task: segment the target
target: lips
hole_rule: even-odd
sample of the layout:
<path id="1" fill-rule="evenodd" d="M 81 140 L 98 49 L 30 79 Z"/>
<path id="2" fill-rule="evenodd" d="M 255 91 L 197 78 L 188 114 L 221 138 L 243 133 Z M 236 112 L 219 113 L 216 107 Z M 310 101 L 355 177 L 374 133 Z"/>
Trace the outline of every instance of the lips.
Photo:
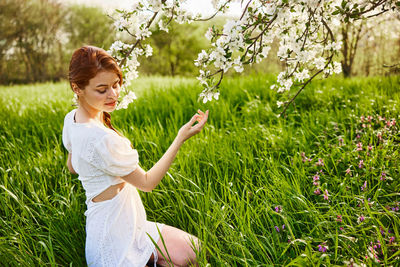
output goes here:
<path id="1" fill-rule="evenodd" d="M 116 104 L 116 101 L 112 101 L 114 102 L 106 103 L 106 105 L 108 105 L 112 106 Z"/>

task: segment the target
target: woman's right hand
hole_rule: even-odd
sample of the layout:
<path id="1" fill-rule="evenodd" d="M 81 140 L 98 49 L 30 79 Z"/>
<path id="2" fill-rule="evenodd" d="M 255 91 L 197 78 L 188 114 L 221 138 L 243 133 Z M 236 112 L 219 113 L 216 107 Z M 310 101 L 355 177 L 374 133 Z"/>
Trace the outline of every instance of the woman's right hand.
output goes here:
<path id="1" fill-rule="evenodd" d="M 181 138 L 181 140 L 185 141 L 196 134 L 200 132 L 204 126 L 208 118 L 209 109 L 204 114 L 199 108 L 198 113 L 197 113 L 193 116 L 189 122 L 182 126 L 178 133 L 179 138 Z M 199 124 L 192 126 L 197 120 Z"/>

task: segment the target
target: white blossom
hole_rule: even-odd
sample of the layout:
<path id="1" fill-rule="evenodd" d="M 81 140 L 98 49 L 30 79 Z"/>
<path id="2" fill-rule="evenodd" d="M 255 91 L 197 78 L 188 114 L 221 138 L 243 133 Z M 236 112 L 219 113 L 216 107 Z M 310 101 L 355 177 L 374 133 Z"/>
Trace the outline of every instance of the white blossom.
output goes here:
<path id="1" fill-rule="evenodd" d="M 211 26 L 207 31 L 205 35 L 206 39 L 211 40 L 213 34 L 213 30 Z"/>
<path id="2" fill-rule="evenodd" d="M 121 102 L 118 104 L 116 108 L 117 110 L 122 108 L 125 109 L 126 109 L 129 104 L 135 99 L 137 99 L 137 98 L 134 92 L 130 91 L 123 97 L 123 98 Z"/>
<path id="3" fill-rule="evenodd" d="M 169 32 L 169 31 L 168 27 L 165 26 L 163 20 L 160 20 L 158 24 L 160 30 L 167 32 Z"/>
<path id="4" fill-rule="evenodd" d="M 238 66 L 234 66 L 235 71 L 238 72 L 242 72 L 244 69 L 242 65 Z"/>
<path id="5" fill-rule="evenodd" d="M 294 73 L 294 76 L 297 81 L 302 82 L 306 79 L 310 78 L 308 69 L 304 69 L 303 71 Z"/>
<path id="6" fill-rule="evenodd" d="M 73 95 L 72 102 L 76 105 L 78 105 L 79 104 L 77 95 L 74 93 Z"/>
<path id="7" fill-rule="evenodd" d="M 205 103 L 212 100 L 213 96 L 217 101 L 219 97 L 219 92 L 214 92 L 208 91 L 204 92 L 204 90 L 201 94 L 200 92 L 200 97 L 204 98 L 203 99 L 203 103 Z"/>
<path id="8" fill-rule="evenodd" d="M 123 17 L 121 17 L 115 21 L 114 24 L 114 25 L 117 29 L 118 30 L 122 30 L 124 28 L 130 27 L 131 23 Z"/>
<path id="9" fill-rule="evenodd" d="M 337 74 L 341 73 L 342 71 L 342 67 L 341 63 L 337 62 L 333 62 L 333 72 Z"/>
<path id="10" fill-rule="evenodd" d="M 325 66 L 326 61 L 323 57 L 319 57 L 315 59 L 314 62 L 316 68 L 320 70 L 322 70 Z"/>
<path id="11" fill-rule="evenodd" d="M 208 56 L 208 55 L 206 51 L 204 50 L 202 50 L 201 53 L 198 54 L 198 58 L 196 59 L 194 64 L 196 65 L 194 66 L 201 66 L 206 60 L 207 62 Z"/>
<path id="12" fill-rule="evenodd" d="M 145 56 L 147 57 L 152 56 L 153 50 L 153 49 L 148 43 L 145 48 Z"/>

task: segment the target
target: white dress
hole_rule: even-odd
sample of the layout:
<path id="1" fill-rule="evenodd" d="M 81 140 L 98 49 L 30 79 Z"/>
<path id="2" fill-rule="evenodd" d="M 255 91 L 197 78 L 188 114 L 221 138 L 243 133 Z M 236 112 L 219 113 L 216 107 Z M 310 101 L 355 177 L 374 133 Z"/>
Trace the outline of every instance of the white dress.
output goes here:
<path id="1" fill-rule="evenodd" d="M 154 253 L 154 266 L 156 266 L 157 258 L 157 251 L 153 241 L 157 244 L 164 224 L 147 221 L 145 210 L 136 187 L 128 183 L 112 199 L 93 203 L 92 199 L 111 185 L 126 182 L 120 177 L 129 174 L 137 168 L 139 161 L 137 150 L 131 148 L 131 143 L 127 138 L 119 136 L 116 132 L 99 123 L 94 122 L 84 123 L 76 123 L 74 119 L 76 108 L 65 116 L 62 136 L 63 146 L 72 154 L 71 161 L 73 168 L 78 174 L 86 195 L 86 234 L 85 255 L 88 266 L 101 267 L 128 266 L 133 267 L 138 266 L 142 267 L 146 265 L 152 253 Z M 153 240 L 149 239 L 149 234 Z"/>

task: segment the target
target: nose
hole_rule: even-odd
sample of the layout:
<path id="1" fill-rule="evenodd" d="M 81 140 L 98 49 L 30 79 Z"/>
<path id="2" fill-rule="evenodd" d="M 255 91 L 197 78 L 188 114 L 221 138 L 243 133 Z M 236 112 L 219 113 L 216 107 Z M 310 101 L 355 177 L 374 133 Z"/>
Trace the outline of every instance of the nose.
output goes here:
<path id="1" fill-rule="evenodd" d="M 113 88 L 111 88 L 111 91 L 110 96 L 114 98 L 118 98 L 119 94 L 119 87 L 115 89 Z"/>

